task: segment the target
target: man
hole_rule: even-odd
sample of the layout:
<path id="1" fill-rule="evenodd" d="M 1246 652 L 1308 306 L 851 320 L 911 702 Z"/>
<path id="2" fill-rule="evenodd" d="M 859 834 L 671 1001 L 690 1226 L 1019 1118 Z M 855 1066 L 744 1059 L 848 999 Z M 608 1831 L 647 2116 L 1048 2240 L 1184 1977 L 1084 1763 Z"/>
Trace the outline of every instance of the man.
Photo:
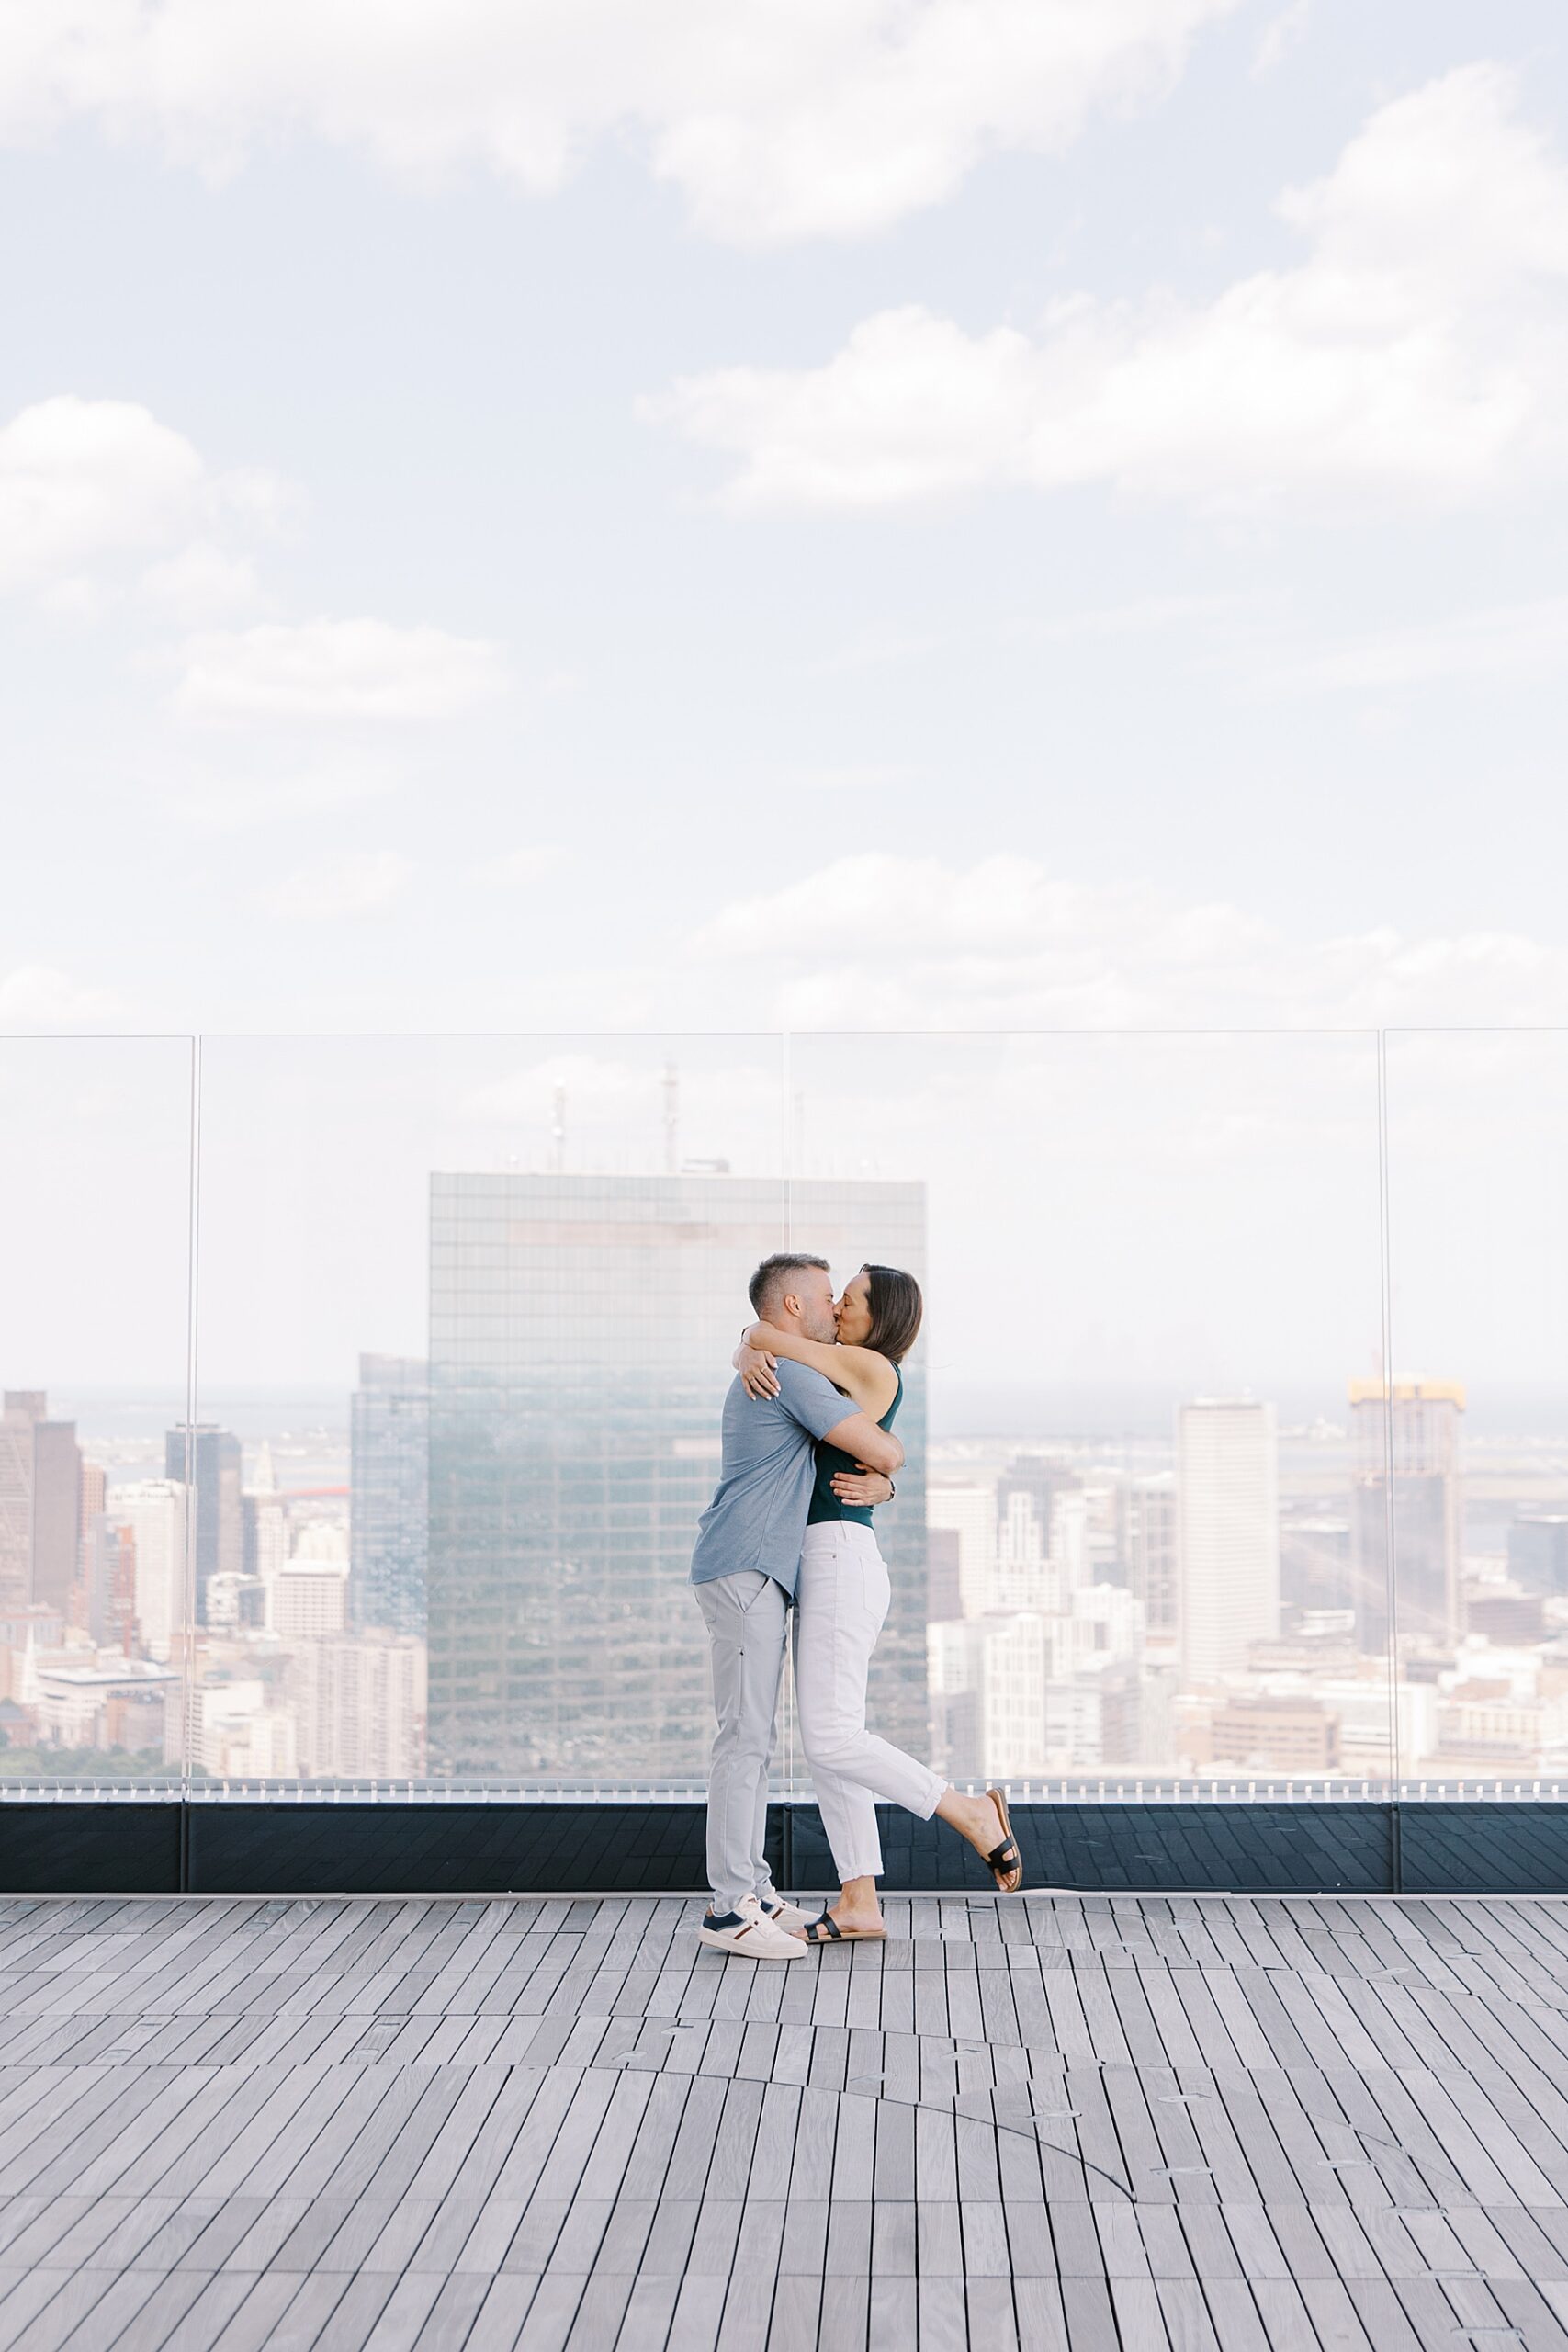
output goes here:
<path id="1" fill-rule="evenodd" d="M 793 1959 L 804 1952 L 804 1914 L 777 1897 L 763 1854 L 768 1777 L 786 1633 L 813 1486 L 815 1442 L 821 1438 L 886 1478 L 904 1463 L 903 1447 L 816 1371 L 780 1358 L 777 1396 L 751 1399 L 737 1377 L 723 1409 L 721 1478 L 713 1501 L 703 1516 L 690 1576 L 710 1634 L 716 1733 L 712 1752 L 707 1819 L 707 1866 L 712 1899 L 698 1933 L 703 1944 L 751 1958 Z M 831 1279 L 825 1259 L 782 1252 L 762 1261 L 749 1285 L 755 1317 L 830 1344 L 836 1337 Z"/>

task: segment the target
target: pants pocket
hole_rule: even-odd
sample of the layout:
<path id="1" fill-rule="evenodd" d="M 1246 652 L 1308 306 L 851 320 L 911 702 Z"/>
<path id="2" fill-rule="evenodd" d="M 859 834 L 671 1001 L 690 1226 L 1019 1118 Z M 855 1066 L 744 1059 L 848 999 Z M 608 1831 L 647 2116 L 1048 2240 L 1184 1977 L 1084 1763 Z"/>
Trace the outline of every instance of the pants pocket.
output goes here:
<path id="1" fill-rule="evenodd" d="M 890 1606 L 890 1583 L 885 1565 L 878 1558 L 859 1563 L 863 1604 L 868 1616 L 879 1634 L 884 1624 Z"/>

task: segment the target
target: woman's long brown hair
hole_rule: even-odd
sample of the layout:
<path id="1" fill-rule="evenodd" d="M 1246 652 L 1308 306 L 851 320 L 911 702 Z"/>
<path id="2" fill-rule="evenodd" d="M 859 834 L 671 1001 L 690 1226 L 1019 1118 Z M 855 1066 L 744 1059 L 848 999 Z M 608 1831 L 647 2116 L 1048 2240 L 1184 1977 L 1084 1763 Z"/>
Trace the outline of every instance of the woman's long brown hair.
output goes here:
<path id="1" fill-rule="evenodd" d="M 869 1262 L 861 1269 L 868 1277 L 871 1327 L 863 1344 L 898 1364 L 914 1343 L 921 1324 L 924 1303 L 916 1279 L 905 1271 Z"/>

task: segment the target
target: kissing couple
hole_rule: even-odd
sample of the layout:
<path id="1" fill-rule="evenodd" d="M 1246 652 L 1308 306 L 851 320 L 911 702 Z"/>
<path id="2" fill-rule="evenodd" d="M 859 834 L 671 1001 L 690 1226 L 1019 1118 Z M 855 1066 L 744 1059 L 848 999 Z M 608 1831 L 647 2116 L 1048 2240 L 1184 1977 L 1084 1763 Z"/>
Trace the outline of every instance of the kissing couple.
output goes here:
<path id="1" fill-rule="evenodd" d="M 737 1374 L 723 1405 L 721 1480 L 700 1524 L 690 1576 L 709 1634 L 716 1732 L 711 1755 L 706 1842 L 710 1902 L 698 1931 L 701 1943 L 751 1959 L 793 1960 L 812 1945 L 886 1939 L 875 1883 L 883 1865 L 874 1806 L 877 1797 L 947 1823 L 981 1855 L 1001 1892 L 1017 1892 L 1023 1874 L 1002 1791 L 966 1796 L 865 1726 L 867 1670 L 890 1600 L 889 1577 L 873 1531 L 873 1509 L 891 1498 L 905 1452 L 892 1430 L 904 1392 L 900 1364 L 919 1332 L 920 1288 L 909 1273 L 880 1265 L 863 1265 L 835 1303 L 828 1261 L 792 1251 L 765 1259 L 749 1285 L 754 1317 L 733 1357 Z M 785 1645 L 793 1631 L 796 1708 L 802 1740 L 841 1889 L 837 1900 L 812 1920 L 775 1891 L 763 1853 L 769 1772 Z"/>

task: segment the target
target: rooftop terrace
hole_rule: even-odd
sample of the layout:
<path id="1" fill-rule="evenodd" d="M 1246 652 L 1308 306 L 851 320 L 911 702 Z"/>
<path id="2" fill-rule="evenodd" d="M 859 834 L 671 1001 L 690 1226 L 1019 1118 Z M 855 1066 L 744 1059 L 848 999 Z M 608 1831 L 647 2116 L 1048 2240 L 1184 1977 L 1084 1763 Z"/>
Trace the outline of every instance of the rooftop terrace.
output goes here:
<path id="1" fill-rule="evenodd" d="M 958 1896 L 889 1900 L 890 1941 L 767 1969 L 698 1951 L 685 1898 L 462 1901 L 10 1900 L 0 1905 L 0 2340 L 5 2352 L 251 2352 L 646 2346 L 858 2347 L 1259 2347 L 1568 2346 L 1568 1905 L 1552 1899 Z"/>

